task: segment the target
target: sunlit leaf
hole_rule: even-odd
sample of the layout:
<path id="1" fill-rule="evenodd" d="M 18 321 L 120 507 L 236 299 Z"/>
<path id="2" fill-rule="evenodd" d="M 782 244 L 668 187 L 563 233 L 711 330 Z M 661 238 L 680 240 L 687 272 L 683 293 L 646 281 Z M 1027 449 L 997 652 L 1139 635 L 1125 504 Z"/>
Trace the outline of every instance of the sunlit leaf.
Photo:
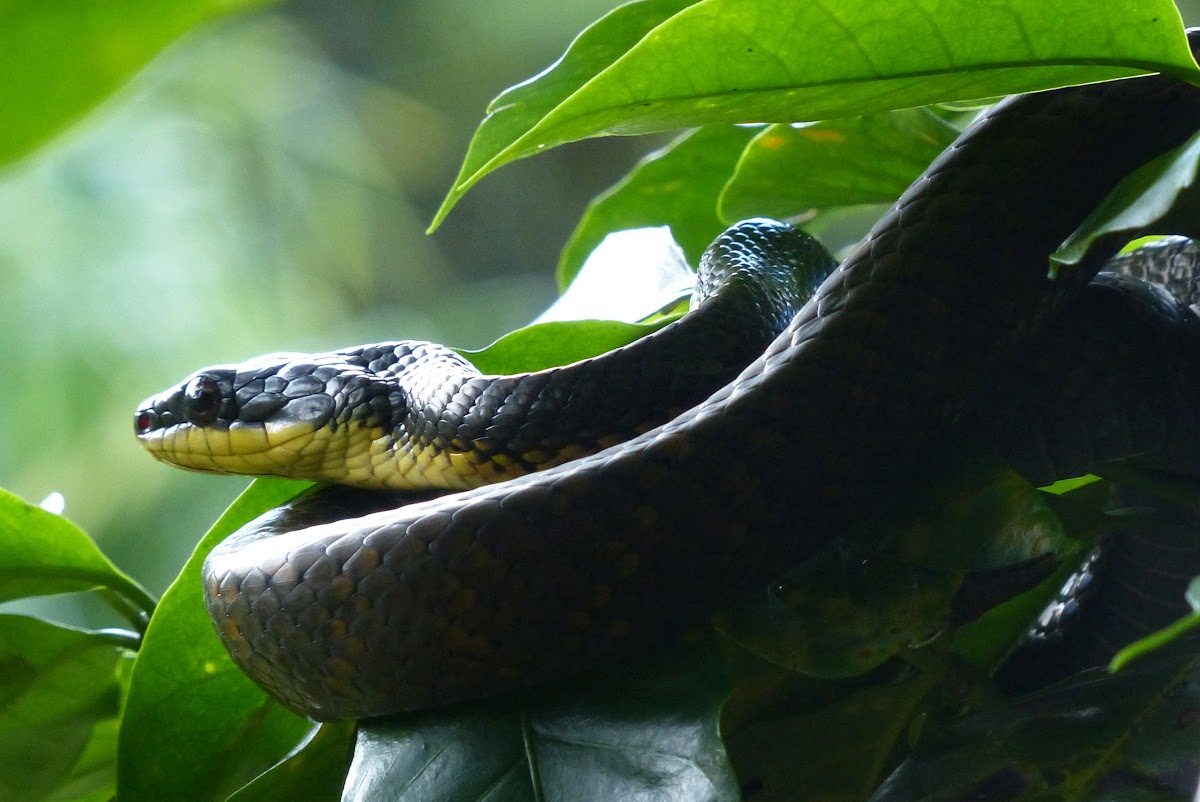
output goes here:
<path id="1" fill-rule="evenodd" d="M 509 333 L 484 349 L 476 352 L 464 351 L 464 355 L 483 373 L 502 374 L 539 370 L 593 357 L 635 341 L 671 322 L 671 318 L 664 318 L 653 323 L 635 324 L 604 320 L 560 321 L 536 324 Z"/>
<path id="2" fill-rule="evenodd" d="M 121 800 L 219 800 L 271 766 L 296 746 L 311 724 L 281 707 L 235 667 L 217 638 L 203 604 L 200 571 L 205 556 L 223 538 L 258 515 L 295 495 L 308 484 L 281 480 L 258 480 L 247 489 L 212 527 L 163 598 L 148 629 L 134 668 L 121 736 L 118 785 Z"/>
<path id="3" fill-rule="evenodd" d="M 502 125 L 484 123 L 475 136 L 459 176 L 435 219 L 435 226 L 473 183 L 503 164 L 563 143 L 604 134 L 636 134 L 716 123 L 812 121 L 953 100 L 986 97 L 1126 76 L 1147 70 L 1189 75 L 1195 70 L 1174 5 L 1167 0 L 1121 0 L 1100 6 L 1086 0 L 1070 0 L 1050 6 L 1039 0 L 1014 0 L 1001 4 L 939 4 L 934 14 L 916 0 L 892 3 L 884 11 L 875 0 L 844 0 L 836 4 L 789 0 L 766 4 L 752 0 L 703 0 L 668 17 L 660 4 L 638 18 L 637 36 L 619 38 L 625 53 L 608 46 L 595 55 L 581 51 L 570 58 L 572 81 L 564 83 L 552 70 L 520 86 L 521 97 L 531 111 Z M 510 105 L 499 99 L 492 114 L 505 113 Z"/>
<path id="4" fill-rule="evenodd" d="M 1200 612 L 1200 577 L 1193 577 L 1189 583 L 1188 587 L 1185 593 L 1186 600 L 1194 612 Z"/>
<path id="5" fill-rule="evenodd" d="M 562 287 L 572 280 L 590 254 L 609 232 L 640 227 L 666 225 L 692 265 L 697 264 L 703 251 L 726 225 L 717 215 L 717 199 L 744 148 L 759 128 L 746 126 L 713 126 L 688 132 L 667 146 L 646 156 L 618 183 L 592 201 L 563 249 L 558 266 L 558 281 Z"/>
<path id="6" fill-rule="evenodd" d="M 23 616 L 0 615 L 0 798 L 13 802 L 53 798 L 76 799 L 93 792 L 111 796 L 115 778 L 115 753 L 110 737 L 120 714 L 123 687 L 122 670 L 131 653 L 126 648 L 102 634 L 67 628 Z M 105 731 L 109 738 L 105 747 Z"/>
<path id="7" fill-rule="evenodd" d="M 140 615 L 148 616 L 154 608 L 154 600 L 137 583 L 114 566 L 85 532 L 61 516 L 27 503 L 6 491 L 0 490 L 0 601 L 26 597 L 107 588 L 116 592 Z"/>
<path id="8" fill-rule="evenodd" d="M 690 266 L 667 226 L 619 230 L 609 234 L 592 251 L 560 297 L 536 321 L 597 319 L 614 320 L 630 323 L 641 322 L 689 297 L 696 285 L 696 273 Z"/>
<path id="9" fill-rule="evenodd" d="M 0 165 L 12 161 L 50 138 L 100 103 L 169 44 L 197 24 L 231 12 L 265 4 L 268 0 L 115 0 L 101 3 L 90 0 L 58 0 L 49 3 L 36 0 L 9 0 L 0 11 L 0 51 L 5 54 L 4 68 L 0 72 L 0 101 L 5 113 L 5 124 L 0 127 Z"/>
<path id="10" fill-rule="evenodd" d="M 455 181 L 457 186 L 478 172 L 495 153 L 496 144 L 514 141 L 555 107 L 576 92 L 599 71 L 616 60 L 656 26 L 697 0 L 643 0 L 619 6 L 579 34 L 567 50 L 555 63 L 532 79 L 505 90 L 488 105 L 487 114 L 476 134 L 476 139 L 494 143 L 488 147 L 471 147 Z M 438 213 L 431 228 L 435 228 L 449 210 L 449 201 Z"/>
<path id="11" fill-rule="evenodd" d="M 957 136 L 958 130 L 926 109 L 907 109 L 883 113 L 828 121 L 806 126 L 774 125 L 759 132 L 747 147 L 720 198 L 719 215 L 726 220 L 761 215 L 786 218 L 824 207 L 893 202 Z"/>

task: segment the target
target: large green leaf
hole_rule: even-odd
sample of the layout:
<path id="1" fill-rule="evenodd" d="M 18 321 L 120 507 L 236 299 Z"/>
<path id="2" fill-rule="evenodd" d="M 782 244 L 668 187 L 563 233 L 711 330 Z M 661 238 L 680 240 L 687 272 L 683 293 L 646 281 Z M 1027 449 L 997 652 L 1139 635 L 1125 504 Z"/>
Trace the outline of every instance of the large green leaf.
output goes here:
<path id="1" fill-rule="evenodd" d="M 0 615 L 0 797 L 10 802 L 50 799 L 77 799 L 93 794 L 111 798 L 115 782 L 115 746 L 112 737 L 121 707 L 129 644 L 103 634 L 72 629 L 21 616 Z"/>
<path id="2" fill-rule="evenodd" d="M 0 7 L 0 53 L 4 53 L 4 66 L 0 73 L 0 102 L 5 112 L 4 125 L 0 127 L 0 166 L 20 157 L 69 125 L 110 95 L 161 50 L 198 23 L 237 10 L 262 5 L 269 0 L 33 0 L 9 0 Z"/>
<path id="3" fill-rule="evenodd" d="M 1047 4 L 1039 0 L 1010 0 L 1004 3 L 938 3 L 932 10 L 922 0 L 898 0 L 885 6 L 873 0 L 843 0 L 835 4 L 796 0 L 701 0 L 670 15 L 672 4 L 651 0 L 621 8 L 584 32 L 556 67 L 495 100 L 473 141 L 459 175 L 435 219 L 435 226 L 473 183 L 503 164 L 567 142 L 605 134 L 635 134 L 715 123 L 818 120 L 959 99 L 980 98 L 1127 76 L 1146 70 L 1196 74 L 1175 6 L 1168 0 L 1119 0 L 1101 5 L 1085 0 Z M 603 46 L 583 47 L 582 42 L 604 42 Z"/>
<path id="4" fill-rule="evenodd" d="M 120 739 L 119 793 L 122 801 L 219 800 L 276 763 L 299 742 L 311 724 L 278 705 L 236 668 L 222 647 L 204 610 L 200 572 L 205 555 L 228 534 L 263 512 L 294 496 L 306 483 L 281 480 L 258 480 L 244 492 L 208 532 L 157 608 L 135 664 Z"/>
<path id="5" fill-rule="evenodd" d="M 26 503 L 13 494 L 0 490 L 0 601 L 38 595 L 45 595 L 105 588 L 114 591 L 122 602 L 119 606 L 133 618 L 148 617 L 154 608 L 154 601 L 144 589 L 112 564 L 86 533 L 60 515 Z"/>

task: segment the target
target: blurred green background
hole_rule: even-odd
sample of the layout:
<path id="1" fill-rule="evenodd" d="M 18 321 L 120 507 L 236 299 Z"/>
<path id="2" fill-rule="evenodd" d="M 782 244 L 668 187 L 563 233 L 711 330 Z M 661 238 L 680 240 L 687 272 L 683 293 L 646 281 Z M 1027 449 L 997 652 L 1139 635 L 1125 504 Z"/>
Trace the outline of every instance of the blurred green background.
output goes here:
<path id="1" fill-rule="evenodd" d="M 0 294 L 7 301 L 0 319 L 0 485 L 35 503 L 55 491 L 65 496 L 65 514 L 93 535 L 115 561 L 156 593 L 163 591 L 207 527 L 247 482 L 243 478 L 201 476 L 163 467 L 142 452 L 132 436 L 132 415 L 138 401 L 200 367 L 277 350 L 316 350 L 410 336 L 477 348 L 534 317 L 553 297 L 557 254 L 590 197 L 617 180 L 655 142 L 635 139 L 591 140 L 508 166 L 473 189 L 433 238 L 423 232 L 449 185 L 489 99 L 549 65 L 580 29 L 617 4 L 617 0 L 405 0 L 299 0 L 202 26 L 163 53 L 113 98 L 49 146 L 0 172 Z M 94 600 L 54 600 L 53 616 L 93 624 L 107 622 Z M 1187 18 L 1200 21 L 1197 2 L 1181 3 Z"/>
<path id="2" fill-rule="evenodd" d="M 423 233 L 450 183 L 488 101 L 499 91 L 548 67 L 580 29 L 618 3 L 614 0 L 504 0 L 490 3 L 370 0 L 342 3 L 307 0 L 231 17 L 201 27 L 170 48 L 102 107 L 51 145 L 0 173 L 0 294 L 8 301 L 0 318 L 0 365 L 7 389 L 0 397 L 0 485 L 35 503 L 54 491 L 64 494 L 66 515 L 94 536 L 115 561 L 156 593 L 165 589 L 201 534 L 248 481 L 242 478 L 201 476 L 165 467 L 144 454 L 131 434 L 137 402 L 200 367 L 279 350 L 319 350 L 410 336 L 477 348 L 534 317 L 555 295 L 553 272 L 559 250 L 588 200 L 627 170 L 649 143 L 630 140 L 595 141 L 506 169 L 471 193 L 433 238 Z M 54 617 L 94 623 L 105 621 L 59 606 Z"/>

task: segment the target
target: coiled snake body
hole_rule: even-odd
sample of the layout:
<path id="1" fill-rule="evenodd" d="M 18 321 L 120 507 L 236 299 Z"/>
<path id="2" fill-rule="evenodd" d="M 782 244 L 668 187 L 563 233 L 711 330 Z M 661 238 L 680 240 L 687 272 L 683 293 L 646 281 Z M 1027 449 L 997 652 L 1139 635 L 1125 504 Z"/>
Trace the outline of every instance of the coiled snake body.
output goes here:
<path id="1" fill-rule="evenodd" d="M 422 502 L 306 528 L 279 539 L 236 536 L 213 552 L 206 565 L 206 598 L 219 634 L 240 666 L 292 708 L 318 719 L 375 715 L 510 691 L 598 667 L 698 621 L 782 567 L 802 559 L 962 433 L 956 421 L 989 420 L 983 398 L 1017 355 L 1079 309 L 1085 286 L 1112 249 L 1050 281 L 1045 259 L 1122 176 L 1200 130 L 1200 91 L 1159 76 L 1017 97 L 997 105 L 930 166 L 756 360 L 715 394 L 665 424 L 610 449 L 539 473 Z M 194 398 L 201 419 L 238 417 L 229 396 L 198 375 L 139 410 L 137 427 L 144 437 L 162 429 L 171 397 Z M 385 406 L 363 390 L 356 403 L 334 413 L 367 420 Z M 1154 429 L 1135 436 L 1138 453 L 1155 452 L 1166 442 Z M 271 429 L 261 416 L 235 438 L 271 441 Z M 180 442 L 203 441 L 171 419 L 165 427 Z M 286 446 L 289 434 L 281 427 L 274 438 Z"/>

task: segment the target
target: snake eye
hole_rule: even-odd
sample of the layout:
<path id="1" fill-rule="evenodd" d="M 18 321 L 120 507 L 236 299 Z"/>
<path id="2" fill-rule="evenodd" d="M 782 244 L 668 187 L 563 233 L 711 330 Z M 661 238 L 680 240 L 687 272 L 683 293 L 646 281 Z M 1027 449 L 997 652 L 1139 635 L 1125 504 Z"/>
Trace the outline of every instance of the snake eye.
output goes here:
<path id="1" fill-rule="evenodd" d="M 216 380 L 209 376 L 204 375 L 193 378 L 185 387 L 183 393 L 184 408 L 188 418 L 194 424 L 198 426 L 205 426 L 211 423 L 216 419 L 221 400 L 220 388 Z"/>

